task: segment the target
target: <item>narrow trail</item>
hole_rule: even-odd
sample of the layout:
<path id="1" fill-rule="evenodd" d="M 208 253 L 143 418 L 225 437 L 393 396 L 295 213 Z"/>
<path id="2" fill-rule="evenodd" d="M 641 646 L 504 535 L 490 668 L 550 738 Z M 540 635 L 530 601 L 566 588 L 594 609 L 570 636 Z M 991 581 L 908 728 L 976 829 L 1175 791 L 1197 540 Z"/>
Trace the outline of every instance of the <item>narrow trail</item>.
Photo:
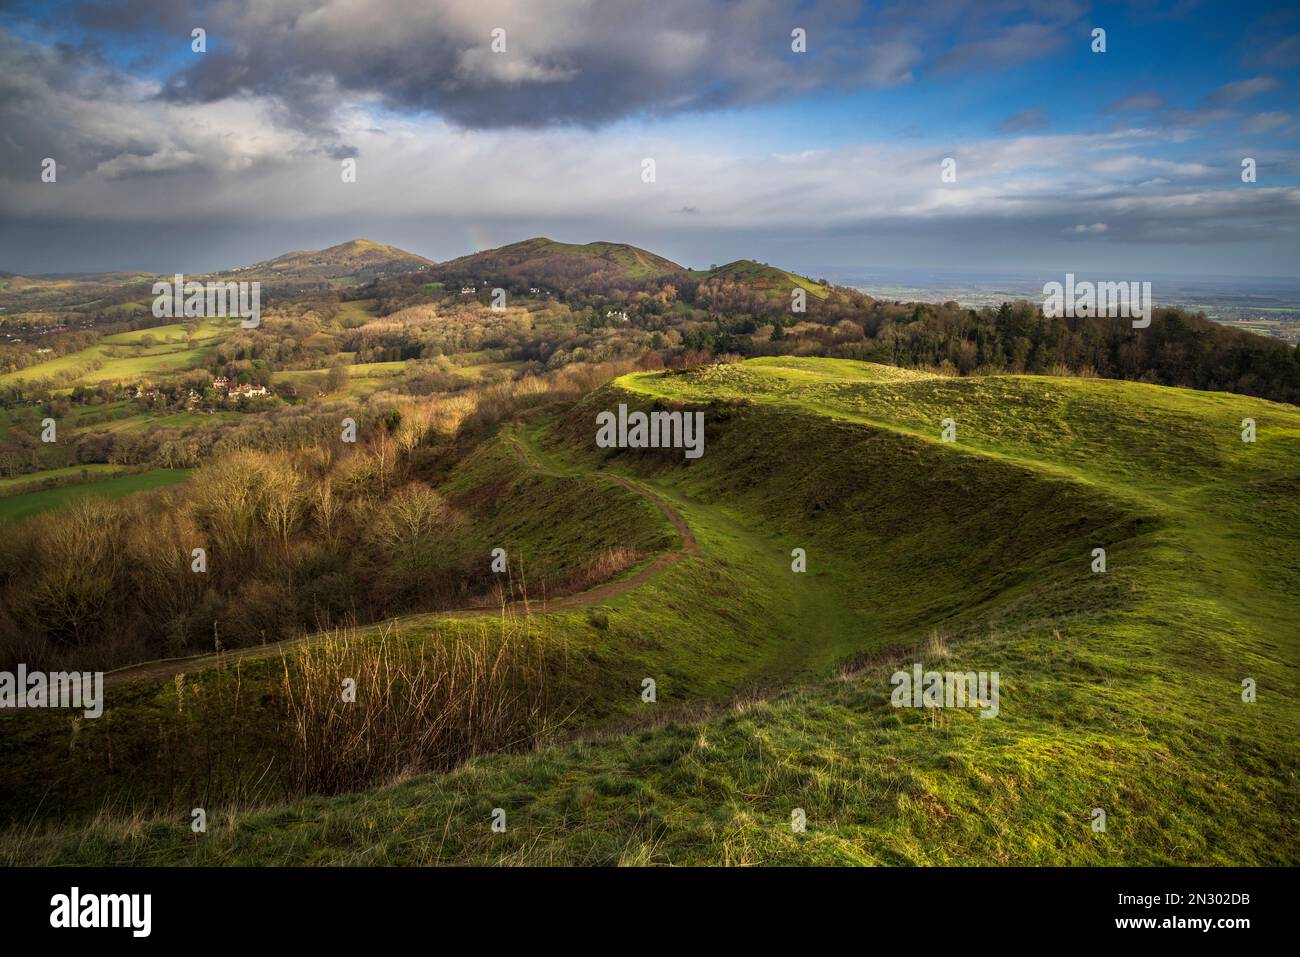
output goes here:
<path id="1" fill-rule="evenodd" d="M 687 556 L 699 554 L 699 547 L 694 533 L 684 516 L 660 495 L 638 482 L 604 471 L 587 473 L 558 471 L 540 464 L 512 428 L 507 435 L 522 465 L 536 474 L 558 479 L 598 477 L 623 486 L 652 504 L 677 530 L 682 543 L 678 549 L 659 555 L 629 576 L 601 583 L 583 591 L 541 601 L 521 600 L 492 605 L 477 605 L 442 611 L 420 613 L 388 619 L 362 626 L 366 631 L 399 625 L 403 622 L 467 619 L 521 613 L 543 614 L 568 610 L 607 602 L 640 587 L 664 570 Z M 274 656 L 288 649 L 324 640 L 330 633 L 318 633 L 272 643 L 217 653 L 147 661 L 107 672 L 104 677 L 105 687 L 111 687 L 137 681 L 160 680 L 233 662 Z"/>

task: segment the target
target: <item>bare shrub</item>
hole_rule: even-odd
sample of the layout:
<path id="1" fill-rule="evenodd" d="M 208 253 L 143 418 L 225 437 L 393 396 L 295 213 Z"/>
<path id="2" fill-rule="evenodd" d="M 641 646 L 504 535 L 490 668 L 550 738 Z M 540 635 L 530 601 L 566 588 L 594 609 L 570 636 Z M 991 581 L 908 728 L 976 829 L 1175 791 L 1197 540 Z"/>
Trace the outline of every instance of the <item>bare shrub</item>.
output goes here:
<path id="1" fill-rule="evenodd" d="M 73 502 L 65 509 L 40 515 L 29 530 L 34 534 L 33 568 L 39 572 L 15 597 L 15 616 L 19 624 L 57 644 L 75 647 L 86 646 L 102 635 L 104 623 L 113 619 L 113 612 L 122 595 L 126 565 L 121 544 L 129 524 L 128 507 L 117 502 L 89 498 Z"/>

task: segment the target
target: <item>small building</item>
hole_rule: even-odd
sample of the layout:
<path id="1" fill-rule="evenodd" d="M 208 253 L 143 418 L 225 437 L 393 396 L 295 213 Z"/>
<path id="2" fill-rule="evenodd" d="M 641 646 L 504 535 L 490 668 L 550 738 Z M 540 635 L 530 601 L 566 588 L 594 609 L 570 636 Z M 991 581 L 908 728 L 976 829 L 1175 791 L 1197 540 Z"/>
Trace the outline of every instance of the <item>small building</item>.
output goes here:
<path id="1" fill-rule="evenodd" d="M 213 390 L 222 393 L 226 393 L 229 388 L 229 380 L 223 376 L 219 376 L 213 379 L 212 386 Z"/>

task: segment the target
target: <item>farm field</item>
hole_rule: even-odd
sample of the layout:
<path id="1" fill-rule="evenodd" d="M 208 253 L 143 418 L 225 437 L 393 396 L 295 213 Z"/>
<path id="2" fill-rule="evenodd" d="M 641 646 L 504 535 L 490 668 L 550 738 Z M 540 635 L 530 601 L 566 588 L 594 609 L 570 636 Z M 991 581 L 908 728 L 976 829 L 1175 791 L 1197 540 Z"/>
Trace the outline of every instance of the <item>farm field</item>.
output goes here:
<path id="1" fill-rule="evenodd" d="M 97 479 L 119 474 L 128 467 L 122 466 L 93 463 L 45 470 L 9 478 L 0 478 L 0 497 L 16 493 L 32 486 L 37 486 L 47 481 L 59 483 L 80 481 L 84 478 Z"/>
<path id="2" fill-rule="evenodd" d="M 66 392 L 76 385 L 93 385 L 101 382 L 134 381 L 147 376 L 159 376 L 202 366 L 217 344 L 237 327 L 237 320 L 203 320 L 190 324 L 175 324 L 113 335 L 86 349 L 0 376 L 0 386 L 52 379 Z M 156 340 L 152 345 L 145 346 L 144 341 L 150 335 Z"/>
<path id="3" fill-rule="evenodd" d="M 143 491 L 150 491 L 171 486 L 184 481 L 190 475 L 188 470 L 156 469 L 135 473 L 37 491 L 0 496 L 0 522 L 15 522 L 48 510 L 61 508 L 83 497 L 115 498 Z"/>
<path id="4" fill-rule="evenodd" d="M 396 361 L 351 364 L 339 366 L 348 374 L 347 386 L 334 394 L 352 397 L 360 397 L 392 383 L 412 366 L 410 362 L 400 360 Z M 275 380 L 292 382 L 301 389 L 306 383 L 317 382 L 323 383 L 329 369 L 315 370 L 283 370 L 275 373 Z"/>
<path id="5" fill-rule="evenodd" d="M 87 432 L 136 433 L 143 432 L 154 426 L 179 428 L 240 420 L 242 413 L 226 410 L 207 412 L 194 411 L 156 410 L 147 408 L 139 400 L 127 400 L 73 407 L 60 423 L 60 428 L 71 434 Z M 24 430 L 33 436 L 39 434 L 42 416 L 38 410 L 29 407 L 24 409 L 0 411 L 0 436 L 11 430 Z"/>

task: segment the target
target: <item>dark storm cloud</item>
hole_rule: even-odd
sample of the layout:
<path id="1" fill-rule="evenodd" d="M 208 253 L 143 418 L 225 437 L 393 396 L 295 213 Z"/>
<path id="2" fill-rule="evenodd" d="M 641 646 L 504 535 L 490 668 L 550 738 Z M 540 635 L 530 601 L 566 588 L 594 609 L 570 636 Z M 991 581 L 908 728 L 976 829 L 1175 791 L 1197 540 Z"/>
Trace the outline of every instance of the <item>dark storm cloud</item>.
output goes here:
<path id="1" fill-rule="evenodd" d="M 794 3 L 768 2 L 723 8 L 681 0 L 650 5 L 612 0 L 590 5 L 557 0 L 512 4 L 459 0 L 425 5 L 399 4 L 369 0 L 334 0 L 313 4 L 280 0 L 212 6 L 205 21 L 210 51 L 168 77 L 161 95 L 172 102 L 209 102 L 244 94 L 281 98 L 301 126 L 319 125 L 349 96 L 372 96 L 389 108 L 437 113 L 466 128 L 541 127 L 557 122 L 593 126 L 638 113 L 669 113 L 763 100 L 848 76 L 854 82 L 886 84 L 904 79 L 908 63 L 896 54 L 870 57 L 875 44 L 846 43 L 834 3 L 797 11 Z M 809 31 L 810 45 L 824 55 L 799 61 L 790 50 L 790 31 L 798 25 Z M 141 7 L 152 13 L 153 0 L 128 0 L 124 22 L 154 29 Z M 898 67 L 864 75 L 859 62 L 869 59 Z M 493 52 L 493 29 L 504 29 L 504 52 Z M 104 13 L 97 6 L 87 12 L 87 25 L 102 24 Z"/>
<path id="2" fill-rule="evenodd" d="M 39 46 L 23 43 L 0 30 L 0 116 L 4 135 L 0 139 L 0 173 L 24 163 L 32 167 L 46 156 L 66 157 L 75 152 L 84 167 L 89 168 L 122 151 L 124 137 L 102 138 L 76 128 L 95 119 L 82 105 L 96 98 L 126 99 L 130 82 L 91 56 L 69 45 Z"/>
<path id="3" fill-rule="evenodd" d="M 1173 105 L 1142 91 L 1112 105 L 1116 129 L 1077 130 L 1070 111 L 1035 85 L 1031 101 L 1002 97 L 982 116 L 1016 134 L 955 143 L 963 178 L 957 188 L 938 188 L 938 149 L 926 134 L 947 131 L 951 109 L 890 114 L 866 127 L 915 129 L 915 140 L 863 130 L 860 140 L 838 143 L 807 134 L 796 110 L 753 112 L 763 144 L 727 140 L 699 124 L 616 122 L 807 96 L 902 85 L 943 73 L 936 84 L 956 88 L 972 75 L 1037 60 L 1045 76 L 1044 53 L 1087 40 L 1089 24 L 1075 6 L 998 0 L 930 0 L 863 12 L 848 0 L 717 0 L 484 0 L 381 4 L 374 0 L 223 0 L 192 16 L 151 0 L 126 0 L 118 5 L 84 4 L 18 27 L 0 16 L 0 268 L 22 272 L 114 267 L 214 268 L 365 235 L 446 259 L 479 244 L 557 232 L 578 241 L 663 236 L 665 253 L 685 247 L 693 263 L 751 254 L 766 234 L 838 257 L 842 235 L 880 236 L 879 254 L 894 257 L 893 236 L 958 236 L 1001 237 L 1003 257 L 1037 255 L 1041 244 L 1213 245 L 1241 235 L 1258 244 L 1247 261 L 1295 248 L 1300 196 L 1288 148 L 1260 149 L 1260 186 L 1238 189 L 1238 133 L 1269 144 L 1295 123 L 1260 68 L 1214 77 L 1212 98 Z M 1180 144 L 1229 134 L 1213 163 Z M 58 186 L 41 183 L 38 166 L 45 155 L 59 161 Z M 342 184 L 338 159 L 356 156 L 361 172 L 356 183 Z M 639 176 L 642 156 L 659 159 L 659 182 L 648 187 Z M 208 32 L 208 53 L 189 53 L 190 29 L 201 24 Z M 794 27 L 807 30 L 807 54 L 789 49 Z M 491 53 L 491 30 L 505 28 L 507 53 Z M 1062 131 L 1049 134 L 1045 106 Z"/>
<path id="4" fill-rule="evenodd" d="M 436 4 L 393 3 L 388 0 L 231 0 L 177 20 L 173 6 L 159 0 L 130 0 L 114 5 L 84 4 L 75 8 L 84 28 L 154 36 L 164 27 L 187 34 L 191 21 L 208 29 L 210 51 L 169 75 L 161 97 L 177 103 L 210 102 L 241 95 L 273 96 L 283 101 L 298 128 L 322 128 L 345 97 L 368 96 L 392 109 L 433 113 L 467 128 L 540 127 L 562 123 L 594 128 L 628 116 L 669 114 L 766 102 L 824 89 L 881 88 L 909 82 L 928 59 L 946 70 L 995 67 L 1048 53 L 1062 42 L 1061 23 L 1077 9 L 1055 4 L 1046 19 L 1036 3 L 981 4 L 965 0 L 891 6 L 865 15 L 860 4 L 841 0 L 754 0 L 744 3 L 707 4 L 691 0 L 602 0 L 598 3 L 546 0 L 512 3 L 489 0 L 445 0 Z M 792 29 L 806 30 L 807 53 L 792 52 Z M 505 30 L 505 52 L 493 52 L 493 29 Z"/>

